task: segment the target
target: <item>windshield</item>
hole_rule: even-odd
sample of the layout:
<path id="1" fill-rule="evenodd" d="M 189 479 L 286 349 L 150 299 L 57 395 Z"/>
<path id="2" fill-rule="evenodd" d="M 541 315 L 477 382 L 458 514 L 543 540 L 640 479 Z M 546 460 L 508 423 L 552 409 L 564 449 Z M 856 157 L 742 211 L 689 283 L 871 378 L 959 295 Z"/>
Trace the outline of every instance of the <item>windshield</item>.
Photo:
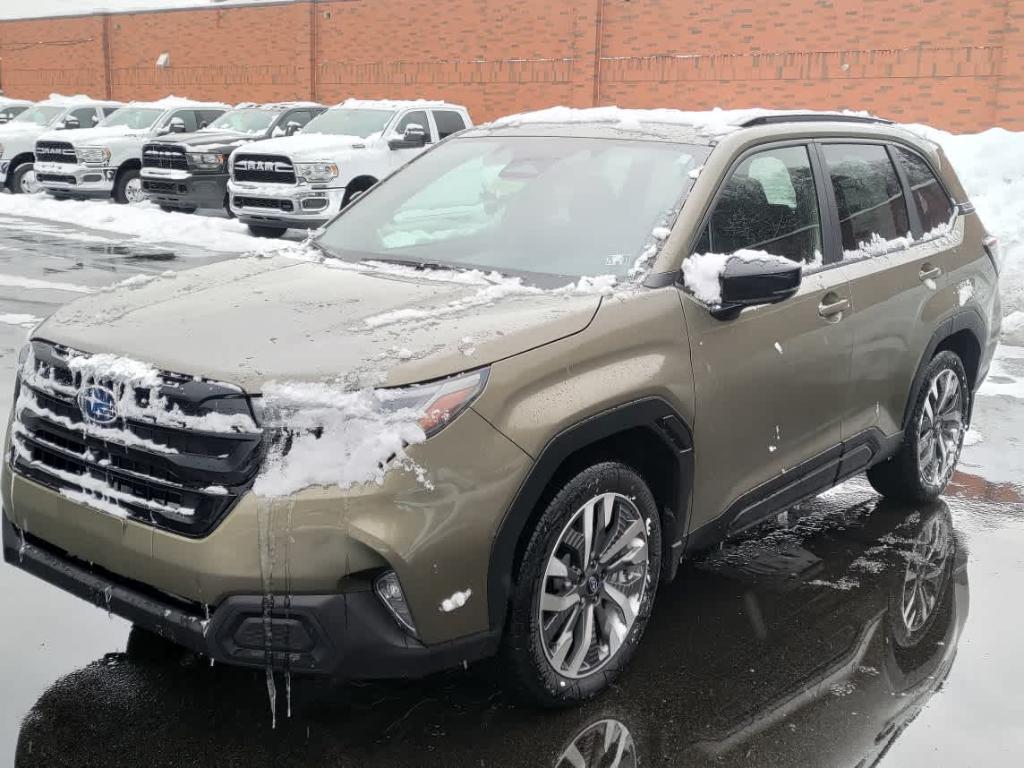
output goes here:
<path id="1" fill-rule="evenodd" d="M 394 113 L 390 110 L 358 109 L 345 108 L 328 110 L 309 122 L 302 133 L 312 133 L 355 136 L 362 138 L 366 138 L 373 134 L 382 132 Z"/>
<path id="2" fill-rule="evenodd" d="M 654 244 L 653 229 L 671 224 L 693 182 L 688 174 L 709 155 L 710 147 L 636 140 L 532 137 L 455 139 L 427 152 L 328 225 L 318 241 L 325 250 L 342 258 L 398 261 L 472 267 L 538 275 L 580 276 L 625 275 L 644 250 Z"/>
<path id="3" fill-rule="evenodd" d="M 46 126 L 50 124 L 66 111 L 66 107 L 56 106 L 45 106 L 35 105 L 13 118 L 12 122 L 32 123 L 41 126 Z"/>
<path id="4" fill-rule="evenodd" d="M 257 108 L 245 108 L 230 111 L 222 115 L 202 131 L 227 130 L 253 134 L 262 134 L 268 129 L 280 113 Z"/>
<path id="5" fill-rule="evenodd" d="M 163 110 L 156 108 L 133 108 L 129 107 L 119 109 L 100 123 L 98 127 L 110 127 L 123 126 L 132 129 L 148 129 L 163 114 Z"/>

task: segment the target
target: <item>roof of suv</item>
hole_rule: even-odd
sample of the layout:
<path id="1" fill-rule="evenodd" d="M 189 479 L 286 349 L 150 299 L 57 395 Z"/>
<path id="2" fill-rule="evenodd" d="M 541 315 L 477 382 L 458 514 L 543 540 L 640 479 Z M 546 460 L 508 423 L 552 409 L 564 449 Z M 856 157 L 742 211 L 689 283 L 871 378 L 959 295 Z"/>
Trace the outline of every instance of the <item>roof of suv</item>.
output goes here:
<path id="1" fill-rule="evenodd" d="M 458 109 L 465 109 L 464 106 L 443 101 L 429 100 L 390 100 L 386 99 L 372 100 L 350 98 L 345 101 L 332 107 L 332 109 L 346 108 L 353 109 L 368 109 L 397 110 L 409 108 L 438 108 L 442 107 Z"/>
<path id="2" fill-rule="evenodd" d="M 303 101 L 295 101 L 291 102 L 279 102 L 269 103 L 247 102 L 237 104 L 231 109 L 260 109 L 270 111 L 282 111 L 297 108 L 327 108 L 322 104 L 317 102 Z"/>
<path id="3" fill-rule="evenodd" d="M 99 99 L 94 99 L 85 95 L 65 96 L 58 94 L 52 94 L 46 99 L 35 103 L 44 106 L 57 106 L 68 108 L 79 106 L 87 107 L 88 106 L 122 106 L 122 102 L 113 100 Z"/>
<path id="4" fill-rule="evenodd" d="M 124 105 L 125 106 L 136 108 L 157 108 L 161 109 L 184 108 L 201 108 L 222 109 L 226 110 L 231 109 L 230 105 L 219 102 L 207 102 L 192 100 L 185 98 L 171 96 L 155 101 L 134 101 Z"/>

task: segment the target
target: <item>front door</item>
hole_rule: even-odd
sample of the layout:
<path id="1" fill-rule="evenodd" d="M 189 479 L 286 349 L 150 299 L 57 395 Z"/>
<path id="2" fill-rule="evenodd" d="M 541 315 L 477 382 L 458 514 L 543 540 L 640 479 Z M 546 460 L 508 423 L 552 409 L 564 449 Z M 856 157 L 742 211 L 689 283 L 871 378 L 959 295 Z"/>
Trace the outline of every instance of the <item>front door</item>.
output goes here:
<path id="1" fill-rule="evenodd" d="M 846 319 L 850 297 L 845 271 L 824 263 L 834 256 L 834 240 L 822 220 L 823 200 L 808 147 L 802 144 L 763 149 L 742 158 L 722 188 L 694 253 L 731 253 L 743 249 L 764 251 L 806 264 L 802 287 L 796 296 L 778 304 L 746 309 L 735 320 L 717 320 L 702 303 L 685 291 L 682 295 L 695 382 L 696 414 L 694 427 L 695 473 L 692 531 L 714 521 L 738 529 L 754 523 L 798 490 L 801 495 L 828 487 L 834 479 L 841 435 L 841 399 L 849 383 L 852 341 Z"/>

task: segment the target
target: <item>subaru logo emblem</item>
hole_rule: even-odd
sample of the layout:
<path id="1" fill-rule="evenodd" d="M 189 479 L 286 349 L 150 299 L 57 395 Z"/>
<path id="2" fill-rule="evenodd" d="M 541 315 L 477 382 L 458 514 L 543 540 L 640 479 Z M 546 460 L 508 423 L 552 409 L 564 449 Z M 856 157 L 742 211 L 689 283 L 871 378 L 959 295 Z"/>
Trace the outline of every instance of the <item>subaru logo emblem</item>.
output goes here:
<path id="1" fill-rule="evenodd" d="M 83 416 L 87 421 L 95 424 L 104 425 L 110 424 L 118 418 L 117 401 L 115 393 L 108 387 L 97 385 L 82 388 L 77 395 L 78 405 Z"/>

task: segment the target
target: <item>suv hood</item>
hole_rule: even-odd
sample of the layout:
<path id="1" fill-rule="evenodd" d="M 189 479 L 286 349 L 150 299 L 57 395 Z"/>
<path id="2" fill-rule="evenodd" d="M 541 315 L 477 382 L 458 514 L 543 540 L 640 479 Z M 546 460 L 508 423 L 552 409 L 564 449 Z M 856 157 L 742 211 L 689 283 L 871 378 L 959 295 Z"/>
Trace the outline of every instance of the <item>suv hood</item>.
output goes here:
<path id="1" fill-rule="evenodd" d="M 207 151 L 212 152 L 230 150 L 242 145 L 261 139 L 263 134 L 254 134 L 235 131 L 219 130 L 207 130 L 190 133 L 162 137 L 153 141 L 156 143 L 181 145 L 192 151 Z"/>
<path id="2" fill-rule="evenodd" d="M 250 144 L 242 151 L 246 154 L 270 154 L 283 155 L 296 160 L 321 161 L 338 159 L 340 155 L 363 150 L 379 141 L 375 136 L 367 139 L 356 136 L 307 133 L 301 133 L 295 135 L 268 139 Z"/>
<path id="3" fill-rule="evenodd" d="M 329 260 L 321 262 L 280 256 L 272 258 L 245 257 L 196 269 L 132 282 L 79 300 L 60 309 L 33 332 L 33 337 L 59 343 L 87 353 L 111 353 L 136 359 L 169 371 L 237 384 L 250 393 L 258 393 L 266 382 L 344 380 L 347 387 L 397 386 L 438 378 L 484 365 L 575 333 L 588 326 L 600 303 L 600 294 L 531 289 L 505 279 L 495 284 L 450 272 L 429 272 L 397 267 L 376 269 Z"/>

